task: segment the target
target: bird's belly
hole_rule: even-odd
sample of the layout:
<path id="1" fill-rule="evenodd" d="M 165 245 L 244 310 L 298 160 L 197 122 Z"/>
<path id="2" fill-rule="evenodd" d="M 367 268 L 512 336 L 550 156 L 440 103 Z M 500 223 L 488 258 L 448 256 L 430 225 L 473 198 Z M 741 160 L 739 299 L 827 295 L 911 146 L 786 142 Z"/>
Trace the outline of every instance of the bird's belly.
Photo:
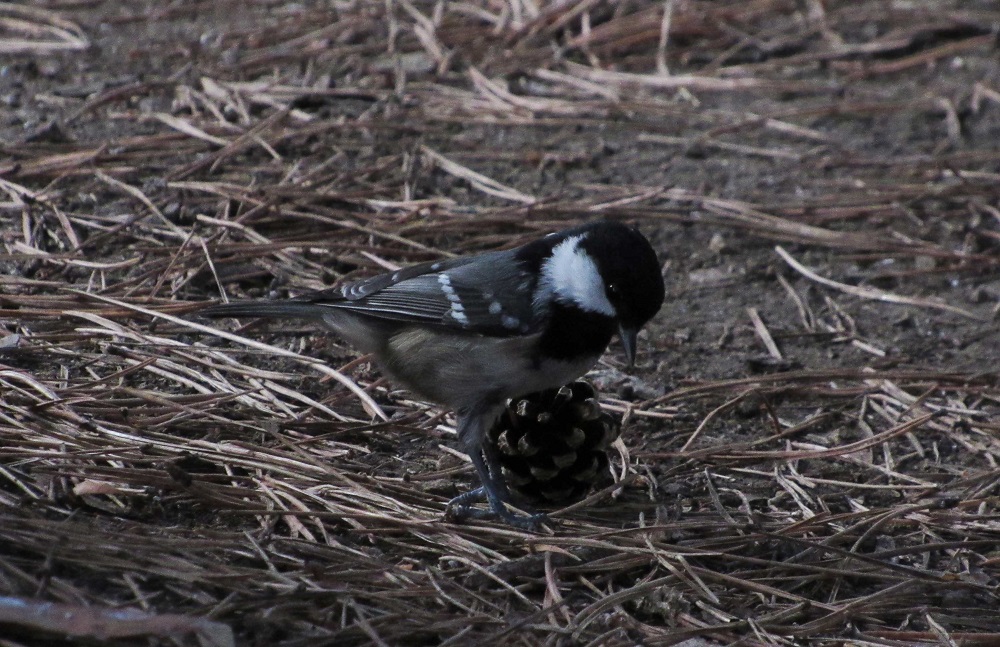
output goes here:
<path id="1" fill-rule="evenodd" d="M 584 374 L 595 364 L 600 355 L 596 354 L 572 361 L 545 359 L 537 362 L 533 351 L 538 337 L 519 337 L 501 338 L 461 335 L 440 335 L 417 329 L 409 329 L 389 338 L 384 359 L 384 369 L 403 386 L 430 399 L 456 409 L 480 404 L 484 398 L 497 401 L 563 385 Z"/>

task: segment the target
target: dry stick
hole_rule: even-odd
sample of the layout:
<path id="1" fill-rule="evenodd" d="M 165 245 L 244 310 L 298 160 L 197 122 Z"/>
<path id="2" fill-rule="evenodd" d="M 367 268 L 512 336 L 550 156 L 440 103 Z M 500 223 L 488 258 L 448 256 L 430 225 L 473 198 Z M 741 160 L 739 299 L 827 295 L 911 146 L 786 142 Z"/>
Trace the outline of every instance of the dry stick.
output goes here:
<path id="1" fill-rule="evenodd" d="M 74 250 L 79 249 L 80 245 L 80 240 L 73 229 L 73 225 L 66 216 L 46 194 L 33 191 L 19 184 L 0 178 L 0 191 L 4 191 L 10 196 L 12 201 L 3 205 L 5 207 L 21 207 L 22 211 L 26 208 L 25 198 L 43 204 L 50 209 L 56 216 Z M 31 253 L 37 253 L 41 251 L 33 248 Z"/>
<path id="2" fill-rule="evenodd" d="M 702 135 L 702 139 L 709 138 L 714 138 L 724 134 L 729 134 L 749 128 L 763 128 L 772 130 L 797 137 L 824 144 L 840 146 L 842 142 L 836 138 L 814 129 L 787 122 L 773 117 L 747 112 L 741 121 L 711 128 Z"/>
<path id="3" fill-rule="evenodd" d="M 156 205 L 139 189 L 109 176 L 101 170 L 97 170 L 95 176 L 102 181 L 112 186 L 120 189 L 131 195 L 137 199 L 170 230 L 174 237 L 180 240 L 184 240 L 189 236 L 182 229 L 168 219 Z"/>
<path id="4" fill-rule="evenodd" d="M 306 219 L 332 224 L 377 238 L 389 240 L 414 249 L 444 257 L 454 257 L 456 254 L 435 248 L 387 231 L 383 231 L 351 221 L 309 212 L 284 209 L 284 213 Z M 252 203 L 258 206 L 269 206 L 269 202 L 251 194 L 245 186 L 218 182 L 180 181 L 168 183 L 168 188 L 197 191 L 219 196 L 224 198 Z M 243 224 L 199 215 L 197 220 L 211 223 L 219 226 L 238 227 L 253 241 L 268 240 Z"/>
<path id="5" fill-rule="evenodd" d="M 656 64 L 657 72 L 661 75 L 666 76 L 670 75 L 669 69 L 666 62 L 666 53 L 674 8 L 674 0 L 664 0 L 663 16 L 661 21 L 659 42 L 656 54 Z"/>
<path id="6" fill-rule="evenodd" d="M 598 96 L 613 102 L 619 101 L 620 95 L 616 89 L 603 84 L 590 82 L 565 73 L 543 68 L 538 68 L 533 71 L 533 75 L 544 81 L 556 84 L 570 86 L 574 91 Z M 987 97 L 989 90 L 985 89 L 979 93 Z"/>
<path id="7" fill-rule="evenodd" d="M 236 645 L 231 627 L 223 623 L 192 615 L 150 613 L 133 608 L 99 605 L 54 603 L 34 598 L 2 596 L 0 600 L 0 621 L 7 625 L 29 630 L 36 629 L 43 635 L 59 635 L 86 638 L 96 638 L 100 642 L 114 638 L 162 637 L 172 642 L 187 642 L 179 639 L 188 635 L 196 636 L 199 644 L 205 647 L 232 647 Z"/>
<path id="8" fill-rule="evenodd" d="M 786 236 L 797 241 L 807 241 L 830 246 L 882 250 L 891 243 L 898 247 L 898 242 L 850 232 L 842 232 L 790 220 L 765 213 L 753 208 L 751 204 L 738 200 L 710 198 L 682 189 L 672 189 L 667 193 L 668 197 L 700 203 L 706 210 L 729 220 L 733 220 L 760 229 L 773 236 Z"/>
<path id="9" fill-rule="evenodd" d="M 931 413 L 904 423 L 868 438 L 834 448 L 815 450 L 750 450 L 732 454 L 716 454 L 715 458 L 728 459 L 752 458 L 757 459 L 794 460 L 836 457 L 850 454 L 879 445 L 891 439 L 909 432 L 921 426 L 932 419 L 938 417 L 938 413 Z"/>
<path id="10" fill-rule="evenodd" d="M 552 551 L 545 551 L 544 556 L 544 570 L 545 592 L 542 604 L 543 611 L 547 612 L 547 617 L 550 625 L 562 627 L 554 614 L 557 609 L 562 612 L 564 621 L 567 625 L 571 622 L 571 618 L 558 588 L 555 571 L 552 565 Z"/>
<path id="11" fill-rule="evenodd" d="M 23 15 L 27 18 L 18 18 L 0 16 L 0 26 L 5 27 L 7 32 L 29 33 L 37 38 L 27 39 L 7 37 L 0 39 L 0 54 L 28 54 L 41 55 L 67 51 L 77 51 L 89 48 L 90 42 L 80 27 L 59 17 L 58 13 L 35 8 L 25 7 L 18 4 L 1 2 L 0 11 Z M 50 40 L 40 40 L 36 37 L 44 34 L 50 36 Z"/>
<path id="12" fill-rule="evenodd" d="M 578 17 L 585 17 L 586 13 L 596 5 L 600 4 L 600 0 L 578 0 L 574 7 L 572 2 L 563 3 L 559 6 L 554 4 L 546 11 L 536 18 L 534 25 L 528 25 L 531 29 L 525 35 L 529 37 L 543 31 L 550 35 L 565 27 Z M 571 45 L 579 46 L 578 42 Z"/>
<path id="13" fill-rule="evenodd" d="M 973 113 L 976 114 L 980 111 L 982 102 L 984 98 L 990 100 L 999 105 L 1000 105 L 1000 92 L 989 87 L 985 83 L 978 82 L 974 84 L 972 96 L 970 100 Z"/>
<path id="14" fill-rule="evenodd" d="M 723 450 L 732 452 L 741 449 L 749 449 L 756 446 L 798 434 L 812 427 L 833 417 L 832 413 L 827 412 L 817 414 L 801 423 L 782 429 L 775 433 L 751 441 L 728 443 L 722 446 L 715 445 L 686 453 L 686 458 L 690 459 L 713 455 Z M 747 390 L 737 400 L 729 402 L 730 406 L 752 392 Z M 645 453 L 640 456 L 646 457 Z"/>
<path id="15" fill-rule="evenodd" d="M 779 245 L 775 247 L 776 252 L 794 269 L 806 277 L 821 284 L 861 298 L 896 304 L 938 309 L 954 313 L 975 320 L 983 321 L 983 318 L 967 310 L 934 300 L 903 296 L 877 289 L 849 285 L 825 278 L 808 269 L 797 261 Z"/>
<path id="16" fill-rule="evenodd" d="M 814 93 L 818 92 L 831 93 L 837 89 L 834 84 L 813 83 L 805 81 L 788 81 L 749 77 L 721 78 L 687 74 L 667 76 L 603 70 L 566 61 L 566 70 L 592 82 L 623 86 L 634 86 L 665 90 L 669 89 L 688 88 L 699 91 L 718 91 L 725 92 L 751 90 Z"/>
<path id="17" fill-rule="evenodd" d="M 306 357 L 302 355 L 231 333 L 135 305 L 107 297 L 79 290 L 66 288 L 67 291 L 87 298 L 91 298 L 158 319 L 164 320 L 178 325 L 235 342 L 254 349 L 263 350 L 276 355 L 293 359 L 333 379 L 346 387 L 356 395 L 367 413 L 387 421 L 388 417 L 377 403 L 351 379 L 318 360 Z"/>
<path id="18" fill-rule="evenodd" d="M 170 255 L 170 259 L 166 267 L 157 276 L 153 286 L 148 292 L 146 296 L 147 300 L 151 299 L 156 297 L 164 282 L 171 276 L 171 272 L 174 267 L 180 260 L 182 255 L 187 248 L 190 242 L 196 237 L 200 238 L 197 233 L 195 228 L 191 228 L 189 235 Z M 143 287 L 143 282 L 137 282 L 133 287 L 125 290 L 122 296 L 128 297 Z M 226 294 L 220 288 L 220 294 Z M 172 292 L 176 293 L 176 289 Z"/>
<path id="19" fill-rule="evenodd" d="M 573 640 L 578 642 L 586 626 L 598 618 L 602 613 L 610 611 L 615 606 L 625 602 L 645 596 L 662 587 L 674 586 L 676 578 L 673 574 L 642 583 L 638 583 L 629 588 L 623 589 L 614 593 L 608 594 L 580 610 L 573 619 L 571 624 L 574 628 L 573 633 Z"/>
<path id="20" fill-rule="evenodd" d="M 166 79 L 161 80 L 143 81 L 112 88 L 88 99 L 78 108 L 66 116 L 63 120 L 63 124 L 71 124 L 88 112 L 102 105 L 133 96 L 146 95 L 154 90 L 167 87 L 171 87 L 176 83 Z"/>
<path id="21" fill-rule="evenodd" d="M 686 452 L 691 445 L 696 441 L 710 421 L 711 421 L 719 415 L 736 405 L 752 392 L 752 389 L 748 389 L 732 399 L 724 403 L 707 414 L 680 449 L 680 454 Z"/>
<path id="22" fill-rule="evenodd" d="M 770 355 L 777 360 L 783 360 L 783 357 L 774 340 L 755 307 L 748 307 L 747 312 L 753 324 L 755 332 L 760 338 Z"/>
<path id="23" fill-rule="evenodd" d="M 903 370 L 875 371 L 868 369 L 836 369 L 790 371 L 783 373 L 721 380 L 679 388 L 662 396 L 639 403 L 645 408 L 671 401 L 691 399 L 718 391 L 727 391 L 746 386 L 754 386 L 791 384 L 802 381 L 812 383 L 838 379 L 851 380 L 867 380 L 881 378 L 940 381 L 966 383 L 974 379 L 973 375 L 950 372 L 929 372 Z M 864 390 L 869 391 L 872 387 L 866 386 Z"/>
<path id="24" fill-rule="evenodd" d="M 203 237 L 199 236 L 198 240 L 205 256 L 208 265 L 218 288 L 220 295 L 223 295 L 225 301 L 228 301 L 224 287 L 221 281 L 210 253 Z"/>
<path id="25" fill-rule="evenodd" d="M 811 333 L 815 331 L 815 317 L 812 311 L 805 303 L 802 298 L 795 290 L 784 276 L 778 273 L 777 278 L 780 285 L 785 289 L 797 308 L 802 326 L 806 331 Z"/>
<path id="26" fill-rule="evenodd" d="M 722 604 L 720 600 L 694 571 L 683 555 L 675 552 L 669 552 L 655 547 L 648 535 L 642 539 L 655 559 L 689 588 L 699 597 L 706 599 L 713 604 L 717 605 Z M 676 566 L 671 560 L 678 562 Z"/>
<path id="27" fill-rule="evenodd" d="M 835 63 L 831 66 L 835 69 L 857 70 L 851 76 L 856 79 L 879 74 L 894 74 L 915 66 L 924 66 L 942 57 L 949 57 L 963 50 L 984 47 L 993 47 L 996 41 L 996 37 L 993 33 L 980 36 L 974 36 L 960 41 L 949 43 L 900 59 L 888 62 L 858 64 L 854 62 Z"/>
<path id="28" fill-rule="evenodd" d="M 199 139 L 220 147 L 224 147 L 231 143 L 229 140 L 211 135 L 203 130 L 184 120 L 165 113 L 155 113 L 153 117 L 169 127 L 196 139 Z"/>
<path id="29" fill-rule="evenodd" d="M 49 204 L 50 208 L 52 209 L 64 230 L 66 234 L 67 238 L 74 249 L 78 249 L 80 245 L 80 241 L 72 227 L 72 225 L 65 213 L 56 207 L 55 204 Z"/>
<path id="30" fill-rule="evenodd" d="M 517 95 L 508 91 L 504 85 L 490 80 L 475 68 L 470 68 L 468 73 L 476 88 L 490 103 L 491 107 L 500 109 L 509 115 L 513 113 L 523 118 L 530 117 L 526 112 L 531 113 L 540 112 L 568 116 L 578 116 L 582 113 L 594 112 L 593 104 L 589 102 L 571 101 L 560 99 L 548 98 L 542 99 Z"/>
<path id="31" fill-rule="evenodd" d="M 171 182 L 181 180 L 207 167 L 215 167 L 219 162 L 256 144 L 261 145 L 267 150 L 271 149 L 259 139 L 259 134 L 276 125 L 288 115 L 288 109 L 277 111 L 259 122 L 231 141 L 219 139 L 222 143 L 220 149 L 208 154 L 185 166 L 173 170 L 166 175 L 167 180 Z M 195 127 L 178 119 L 169 117 L 170 121 L 165 123 L 176 128 L 182 124 L 186 129 L 181 131 L 193 137 L 192 131 L 198 131 Z"/>
<path id="32" fill-rule="evenodd" d="M 28 198 L 34 201 L 42 201 L 49 202 L 48 197 L 41 193 L 33 191 L 24 186 L 12 182 L 0 177 L 0 190 L 8 194 L 12 201 L 3 204 L 4 208 L 22 207 L 27 206 L 23 198 Z"/>
<path id="33" fill-rule="evenodd" d="M 533 204 L 537 202 L 536 198 L 501 184 L 490 178 L 453 161 L 426 146 L 422 145 L 421 152 L 435 162 L 443 171 L 467 181 L 478 190 L 493 196 L 526 204 Z"/>
<path id="34" fill-rule="evenodd" d="M 726 142 L 704 137 L 700 138 L 671 136 L 646 133 L 640 133 L 636 141 L 670 145 L 676 145 L 688 148 L 695 146 L 710 147 L 752 156 L 759 156 L 768 158 L 787 159 L 794 161 L 800 161 L 803 155 L 785 150 L 738 144 Z"/>
<path id="35" fill-rule="evenodd" d="M 349 598 L 348 604 L 355 614 L 357 625 L 368 637 L 372 642 L 372 644 L 378 647 L 391 647 L 379 635 L 374 628 L 368 621 L 366 617 L 353 599 Z"/>
<path id="36" fill-rule="evenodd" d="M 909 588 L 919 586 L 919 580 L 913 579 L 904 579 L 886 588 L 862 597 L 853 599 L 837 610 L 816 620 L 799 625 L 789 631 L 790 635 L 806 637 L 813 636 L 820 631 L 827 631 L 833 626 L 842 626 L 855 613 L 861 614 L 878 609 L 877 603 L 882 599 L 897 595 Z"/>
<path id="37" fill-rule="evenodd" d="M 938 632 L 926 631 L 908 631 L 889 629 L 883 630 L 868 630 L 858 633 L 859 638 L 870 636 L 875 638 L 895 641 L 891 644 L 919 645 L 925 644 L 942 644 Z M 965 647 L 995 647 L 1000 646 L 1000 632 L 953 632 L 949 634 L 952 640 L 958 640 Z M 861 645 L 865 643 L 859 641 L 852 644 Z M 881 645 L 885 643 L 875 643 Z"/>

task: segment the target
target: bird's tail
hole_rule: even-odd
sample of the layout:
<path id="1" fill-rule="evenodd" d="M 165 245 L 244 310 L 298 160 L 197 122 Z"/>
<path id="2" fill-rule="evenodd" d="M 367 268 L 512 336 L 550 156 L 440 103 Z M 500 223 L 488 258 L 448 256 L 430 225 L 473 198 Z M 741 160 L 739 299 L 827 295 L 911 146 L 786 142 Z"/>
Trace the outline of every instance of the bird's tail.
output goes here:
<path id="1" fill-rule="evenodd" d="M 250 317 L 319 319 L 329 313 L 329 309 L 312 303 L 281 300 L 283 301 L 263 301 L 244 301 L 210 306 L 197 312 L 197 316 L 205 318 L 214 318 L 231 317 L 235 318 Z"/>

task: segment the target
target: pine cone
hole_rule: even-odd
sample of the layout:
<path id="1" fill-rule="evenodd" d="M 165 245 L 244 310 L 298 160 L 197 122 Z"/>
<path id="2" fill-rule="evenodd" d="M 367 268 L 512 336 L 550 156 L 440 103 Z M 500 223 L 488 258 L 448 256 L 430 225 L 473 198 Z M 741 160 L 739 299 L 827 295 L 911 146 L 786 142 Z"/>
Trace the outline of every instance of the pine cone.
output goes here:
<path id="1" fill-rule="evenodd" d="M 582 498 L 592 487 L 608 477 L 608 447 L 619 437 L 620 425 L 612 416 L 602 411 L 592 385 L 583 381 L 577 381 L 563 387 L 530 394 L 510 401 L 505 412 L 489 432 L 486 441 L 494 446 L 499 456 L 504 478 L 510 490 L 532 503 L 568 503 Z"/>

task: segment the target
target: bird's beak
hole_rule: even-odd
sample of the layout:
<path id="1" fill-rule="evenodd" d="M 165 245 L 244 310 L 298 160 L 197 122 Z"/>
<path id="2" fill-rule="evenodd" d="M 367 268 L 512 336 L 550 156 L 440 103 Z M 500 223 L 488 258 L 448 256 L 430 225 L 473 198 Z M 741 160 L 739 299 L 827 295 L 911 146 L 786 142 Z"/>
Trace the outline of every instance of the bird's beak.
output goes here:
<path id="1" fill-rule="evenodd" d="M 627 362 L 629 367 L 633 367 L 635 363 L 638 329 L 626 327 L 624 324 L 620 324 L 619 329 L 620 338 L 624 347 Z"/>

